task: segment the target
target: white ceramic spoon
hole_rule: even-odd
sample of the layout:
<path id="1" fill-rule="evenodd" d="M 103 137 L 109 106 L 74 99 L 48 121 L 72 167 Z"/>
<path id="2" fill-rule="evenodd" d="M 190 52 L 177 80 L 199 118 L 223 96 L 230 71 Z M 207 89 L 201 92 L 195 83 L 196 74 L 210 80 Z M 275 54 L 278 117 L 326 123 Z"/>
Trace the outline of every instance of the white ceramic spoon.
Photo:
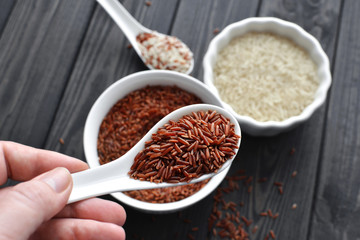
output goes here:
<path id="1" fill-rule="evenodd" d="M 203 110 L 203 111 L 214 110 L 219 113 L 230 119 L 231 122 L 235 124 L 235 133 L 240 136 L 241 136 L 241 131 L 238 123 L 231 113 L 224 109 L 213 105 L 205 104 L 196 104 L 181 108 L 169 114 L 159 121 L 138 143 L 125 154 L 119 158 L 111 162 L 95 168 L 72 174 L 73 182 L 73 188 L 68 203 L 69 203 L 96 196 L 102 195 L 115 192 L 156 188 L 176 186 L 202 181 L 211 177 L 219 173 L 230 166 L 236 154 L 232 158 L 226 161 L 220 169 L 216 173 L 206 174 L 189 182 L 171 183 L 156 183 L 145 181 L 136 180 L 129 177 L 128 173 L 134 161 L 135 156 L 144 148 L 145 142 L 151 139 L 152 134 L 171 120 L 176 121 L 186 115 Z M 241 138 L 240 139 L 237 146 L 240 146 Z M 237 154 L 238 149 L 234 150 Z"/>
<path id="2" fill-rule="evenodd" d="M 147 64 L 143 56 L 136 40 L 136 36 L 137 36 L 141 33 L 149 33 L 161 35 L 165 35 L 149 29 L 140 24 L 121 4 L 118 0 L 96 0 L 107 12 L 110 16 L 120 28 L 126 36 L 133 48 L 137 53 L 145 64 L 150 70 L 155 68 L 151 65 Z M 194 66 L 194 59 L 192 59 L 189 69 L 184 73 L 189 75 L 192 71 Z"/>

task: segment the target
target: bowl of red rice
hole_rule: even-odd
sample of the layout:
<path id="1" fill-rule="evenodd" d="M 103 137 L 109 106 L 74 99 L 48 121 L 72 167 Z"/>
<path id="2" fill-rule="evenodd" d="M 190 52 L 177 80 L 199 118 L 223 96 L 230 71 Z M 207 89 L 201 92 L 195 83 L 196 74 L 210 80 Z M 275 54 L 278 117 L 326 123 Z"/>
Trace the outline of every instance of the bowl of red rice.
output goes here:
<path id="1" fill-rule="evenodd" d="M 206 103 L 222 107 L 222 102 L 205 84 L 190 76 L 178 72 L 163 70 L 153 70 L 135 73 L 118 80 L 106 89 L 96 100 L 89 113 L 85 124 L 83 141 L 85 156 L 91 169 L 116 159 L 124 154 L 141 139 L 152 126 L 165 115 L 174 110 L 183 106 L 198 103 Z M 168 188 L 112 193 L 111 195 L 120 202 L 139 210 L 147 212 L 160 213 L 173 212 L 195 204 L 210 194 L 224 179 L 229 169 L 229 167 L 209 180 L 194 184 Z"/>
<path id="2" fill-rule="evenodd" d="M 231 24 L 222 30 L 210 43 L 203 60 L 204 74 L 204 83 L 222 100 L 224 107 L 231 111 L 239 122 L 244 132 L 256 136 L 272 136 L 291 129 L 309 119 L 318 108 L 325 102 L 328 90 L 331 85 L 331 78 L 330 67 L 328 58 L 317 39 L 296 24 L 273 17 L 255 17 L 246 19 Z"/>

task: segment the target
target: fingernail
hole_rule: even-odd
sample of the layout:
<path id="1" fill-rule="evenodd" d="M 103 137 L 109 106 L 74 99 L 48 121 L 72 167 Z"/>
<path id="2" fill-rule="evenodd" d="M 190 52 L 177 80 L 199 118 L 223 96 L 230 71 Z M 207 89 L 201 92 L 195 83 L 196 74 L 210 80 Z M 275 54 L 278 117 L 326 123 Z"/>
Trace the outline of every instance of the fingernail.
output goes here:
<path id="1" fill-rule="evenodd" d="M 70 173 L 67 169 L 62 167 L 58 167 L 40 176 L 39 175 L 39 180 L 44 182 L 50 186 L 55 192 L 60 193 L 64 191 L 68 187 L 71 182 L 71 178 Z"/>

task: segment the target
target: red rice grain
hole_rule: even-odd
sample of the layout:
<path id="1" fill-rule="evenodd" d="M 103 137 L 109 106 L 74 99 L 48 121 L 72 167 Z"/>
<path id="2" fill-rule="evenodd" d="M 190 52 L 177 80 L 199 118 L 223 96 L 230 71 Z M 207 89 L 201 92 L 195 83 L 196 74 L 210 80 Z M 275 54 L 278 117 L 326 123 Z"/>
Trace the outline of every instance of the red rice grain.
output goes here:
<path id="1" fill-rule="evenodd" d="M 281 196 L 283 193 L 283 188 L 284 187 L 280 186 L 279 185 L 278 190 Z"/>
<path id="2" fill-rule="evenodd" d="M 294 154 L 296 150 L 293 146 L 290 151 L 290 155 L 294 155 Z"/>
<path id="3" fill-rule="evenodd" d="M 238 204 L 232 201 L 228 201 L 226 195 L 234 190 L 237 183 L 236 181 L 242 181 L 247 189 L 252 185 L 253 176 L 245 175 L 245 171 L 241 170 L 236 172 L 234 176 L 226 176 L 227 185 L 222 184 L 221 186 L 217 188 L 214 197 L 212 213 L 208 219 L 208 230 L 210 235 L 211 233 L 221 239 L 230 239 L 249 240 L 250 237 L 246 230 L 253 234 L 252 237 L 261 238 L 267 240 L 276 238 L 275 232 L 272 230 L 268 231 L 265 236 L 256 236 L 262 233 L 257 233 L 259 229 L 258 220 L 257 216 L 253 220 L 246 217 L 247 216 L 240 215 L 240 212 L 237 208 L 237 206 L 241 207 L 245 205 L 243 201 Z M 258 214 L 261 216 L 266 216 L 270 219 L 277 219 L 280 215 L 278 212 L 274 214 L 270 208 Z M 282 188 L 285 183 L 278 181 L 272 183 L 278 188 Z M 268 180 L 267 178 L 259 178 L 257 182 L 264 182 Z M 295 203 L 291 205 L 292 210 L 297 208 L 297 204 Z M 260 179 L 264 179 L 264 181 L 259 181 Z M 218 209 L 222 208 L 222 212 Z M 253 227 L 250 225 L 256 225 Z"/>
<path id="4" fill-rule="evenodd" d="M 283 186 L 283 183 L 281 182 L 274 182 L 274 185 L 277 186 Z"/>
<path id="5" fill-rule="evenodd" d="M 221 114 L 211 110 L 206 111 L 201 111 L 184 116 L 177 121 L 170 121 L 160 128 L 152 136 L 152 140 L 145 144 L 145 148 L 135 157 L 134 162 L 129 173 L 131 178 L 153 182 L 184 182 L 201 176 L 208 173 L 217 172 L 225 162 L 236 154 L 234 150 L 238 148 L 237 143 L 241 137 L 235 134 L 235 125 Z M 216 136 L 209 130 L 208 126 L 215 122 L 219 129 L 220 137 Z M 179 142 L 168 141 L 176 139 Z M 159 174 L 151 174 L 156 171 Z M 175 150 L 179 148 L 182 152 Z M 187 134 L 190 129 L 191 134 Z M 205 151 L 202 146 L 205 145 Z M 160 151 L 155 150 L 160 148 Z M 250 182 L 252 178 L 249 177 Z"/>
<path id="6" fill-rule="evenodd" d="M 265 177 L 258 179 L 259 184 L 260 183 L 263 183 L 267 181 L 268 179 Z"/>
<path id="7" fill-rule="evenodd" d="M 193 240 L 195 240 L 195 237 L 189 233 L 190 234 L 187 234 L 188 239 Z"/>
<path id="8" fill-rule="evenodd" d="M 107 163 L 118 158 L 127 152 L 131 148 L 162 118 L 171 112 L 181 107 L 202 102 L 199 98 L 175 86 L 148 86 L 134 91 L 118 101 L 110 110 L 104 119 L 99 129 L 98 144 L 97 148 L 101 164 Z"/>
<path id="9" fill-rule="evenodd" d="M 151 127 L 167 114 L 181 107 L 192 104 L 203 103 L 198 97 L 175 86 L 148 86 L 143 88 L 133 91 L 117 102 L 110 110 L 103 120 L 100 127 L 99 131 L 97 147 L 100 164 L 105 164 L 118 158 L 124 154 L 131 148 L 149 131 Z M 155 203 L 164 203 L 178 201 L 187 197 L 193 194 L 202 188 L 209 181 L 204 181 L 197 183 L 183 186 L 155 189 L 123 192 L 127 195 L 138 200 Z"/>
<path id="10" fill-rule="evenodd" d="M 173 36 L 164 35 L 153 32 L 150 33 L 146 32 L 140 32 L 136 37 L 136 41 L 143 57 L 147 65 L 151 65 L 153 68 L 157 69 L 172 70 L 185 73 L 188 71 L 191 66 L 193 59 L 193 54 L 189 48 L 181 41 L 177 38 Z"/>
<path id="11" fill-rule="evenodd" d="M 253 220 L 249 220 L 244 216 L 241 217 L 241 218 L 244 222 L 246 225 L 247 226 L 251 225 L 252 221 Z"/>
<path id="12" fill-rule="evenodd" d="M 183 222 L 186 223 L 190 224 L 191 222 L 191 220 L 189 219 L 183 219 Z"/>
<path id="13" fill-rule="evenodd" d="M 246 185 L 248 185 L 252 182 L 253 178 L 252 176 L 249 176 L 245 182 Z"/>
<path id="14" fill-rule="evenodd" d="M 272 239 L 276 239 L 276 238 L 275 234 L 273 230 L 270 230 L 269 233 Z"/>
<path id="15" fill-rule="evenodd" d="M 293 178 L 297 175 L 297 171 L 296 170 L 292 172 L 291 177 Z"/>

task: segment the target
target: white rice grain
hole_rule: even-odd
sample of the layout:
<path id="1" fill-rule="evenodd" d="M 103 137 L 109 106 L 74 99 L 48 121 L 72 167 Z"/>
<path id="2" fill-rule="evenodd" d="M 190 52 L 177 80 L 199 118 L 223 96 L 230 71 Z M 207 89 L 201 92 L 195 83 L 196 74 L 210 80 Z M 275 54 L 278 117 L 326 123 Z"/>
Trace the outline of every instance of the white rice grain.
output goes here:
<path id="1" fill-rule="evenodd" d="M 299 115 L 313 100 L 318 84 L 317 67 L 310 57 L 309 54 L 289 40 L 269 33 L 257 33 L 253 32 L 234 39 L 225 47 L 219 53 L 214 69 L 214 83 L 218 90 L 222 100 L 229 104 L 238 114 L 249 116 L 259 121 L 281 121 L 293 116 Z"/>

